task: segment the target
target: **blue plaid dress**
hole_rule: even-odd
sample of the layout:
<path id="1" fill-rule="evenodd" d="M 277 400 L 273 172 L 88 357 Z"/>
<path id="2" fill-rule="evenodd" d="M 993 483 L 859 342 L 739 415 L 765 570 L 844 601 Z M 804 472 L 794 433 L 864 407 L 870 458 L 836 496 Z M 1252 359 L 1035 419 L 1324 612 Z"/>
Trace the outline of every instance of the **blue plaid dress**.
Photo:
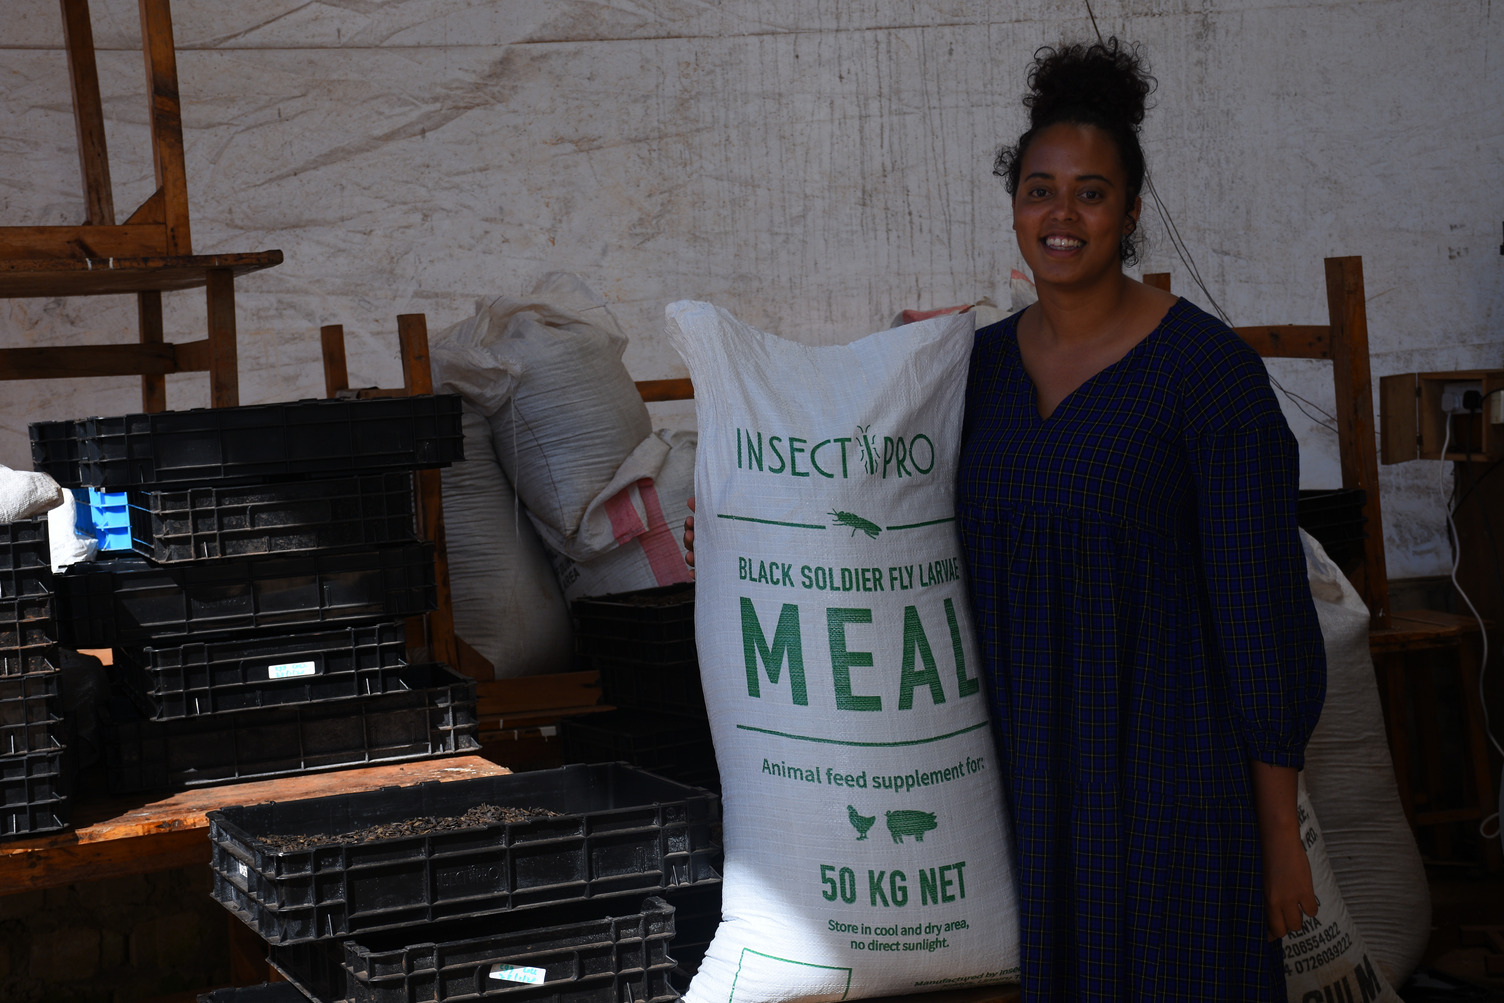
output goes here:
<path id="1" fill-rule="evenodd" d="M 1296 528 L 1297 448 L 1257 355 L 1216 319 L 1181 299 L 1151 335 L 1067 397 L 1048 419 L 1040 419 L 1016 342 L 1017 315 L 978 332 L 967 394 L 958 511 L 1019 854 L 1023 987 L 1025 1000 L 1284 1001 L 1280 945 L 1266 943 L 1259 843 L 1252 802 L 1249 760 L 1299 767 L 1325 693 L 1325 657 Z"/>

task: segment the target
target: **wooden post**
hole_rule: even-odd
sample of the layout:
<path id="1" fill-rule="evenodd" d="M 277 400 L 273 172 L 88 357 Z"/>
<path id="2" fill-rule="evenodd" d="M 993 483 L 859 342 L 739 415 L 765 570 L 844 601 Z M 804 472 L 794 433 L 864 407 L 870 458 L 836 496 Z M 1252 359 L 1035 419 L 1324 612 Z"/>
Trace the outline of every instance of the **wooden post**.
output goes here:
<path id="1" fill-rule="evenodd" d="M 436 609 L 428 614 L 429 648 L 435 660 L 457 669 L 462 668 L 455 637 L 442 506 L 441 470 L 427 469 L 415 472 L 420 536 L 433 542 L 435 550 Z M 405 387 L 409 395 L 429 395 L 434 393 L 425 318 L 424 314 L 404 314 L 397 317 L 399 344 Z"/>
<path id="2" fill-rule="evenodd" d="M 157 289 L 138 292 L 138 331 L 140 344 L 144 346 L 160 346 L 164 342 L 163 319 L 161 293 Z M 166 411 L 165 388 L 165 374 L 142 374 L 141 379 L 143 411 L 152 413 Z"/>
<path id="3" fill-rule="evenodd" d="M 112 189 L 88 0 L 60 0 L 82 177 L 87 209 L 86 225 L 113 226 L 115 222 Z"/>
<path id="4" fill-rule="evenodd" d="M 1333 363 L 1343 487 L 1364 490 L 1365 556 L 1361 583 L 1356 583 L 1369 609 L 1374 627 L 1387 627 L 1390 613 L 1378 476 L 1373 400 L 1361 256 L 1325 258 L 1325 272 L 1331 333 L 1330 347 Z"/>
<path id="5" fill-rule="evenodd" d="M 321 346 L 326 387 L 326 398 L 336 398 L 340 391 L 348 389 L 349 383 L 343 326 L 338 324 L 322 326 L 320 330 Z"/>
<path id="6" fill-rule="evenodd" d="M 167 255 L 191 255 L 192 251 L 180 102 L 171 16 L 168 0 L 139 0 L 139 4 L 148 91 L 150 98 L 149 115 L 156 180 L 161 194 Z"/>
<path id="7" fill-rule="evenodd" d="M 238 406 L 238 367 L 233 276 L 231 270 L 215 268 L 207 272 L 206 294 L 210 363 L 211 407 Z"/>

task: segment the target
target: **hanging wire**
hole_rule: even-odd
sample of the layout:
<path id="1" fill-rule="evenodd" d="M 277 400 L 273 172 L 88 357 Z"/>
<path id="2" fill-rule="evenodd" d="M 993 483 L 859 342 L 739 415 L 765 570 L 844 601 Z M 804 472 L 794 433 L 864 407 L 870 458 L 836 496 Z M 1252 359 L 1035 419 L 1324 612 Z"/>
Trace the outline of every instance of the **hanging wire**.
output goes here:
<path id="1" fill-rule="evenodd" d="M 1233 325 L 1230 317 L 1213 295 L 1201 275 L 1187 244 L 1181 235 L 1167 207 L 1158 193 L 1146 163 L 1145 168 L 1145 184 L 1150 196 L 1150 200 L 1178 257 L 1206 301 L 1220 319 L 1229 327 Z M 1314 424 L 1336 434 L 1338 430 L 1335 416 L 1320 406 L 1283 386 L 1271 372 L 1268 378 L 1274 387 L 1294 404 L 1297 409 Z M 1092 8 L 1091 0 L 1084 0 L 1088 15 L 1099 42 L 1106 44 Z"/>

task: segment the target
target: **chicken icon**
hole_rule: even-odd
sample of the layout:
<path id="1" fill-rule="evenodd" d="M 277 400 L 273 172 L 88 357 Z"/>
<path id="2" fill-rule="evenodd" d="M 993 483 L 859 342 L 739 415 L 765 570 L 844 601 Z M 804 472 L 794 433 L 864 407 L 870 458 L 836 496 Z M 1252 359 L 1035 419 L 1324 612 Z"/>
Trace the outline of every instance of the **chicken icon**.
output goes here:
<path id="1" fill-rule="evenodd" d="M 848 805 L 848 814 L 852 825 L 859 833 L 857 841 L 866 840 L 868 832 L 876 820 L 876 816 L 862 816 L 854 806 Z"/>

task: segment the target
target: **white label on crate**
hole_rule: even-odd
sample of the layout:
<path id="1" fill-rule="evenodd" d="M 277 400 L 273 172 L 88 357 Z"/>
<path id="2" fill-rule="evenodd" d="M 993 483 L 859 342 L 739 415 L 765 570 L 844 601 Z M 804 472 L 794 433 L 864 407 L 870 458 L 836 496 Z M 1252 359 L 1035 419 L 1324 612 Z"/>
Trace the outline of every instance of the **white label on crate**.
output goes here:
<path id="1" fill-rule="evenodd" d="M 531 967 L 515 966 L 506 964 L 498 964 L 493 966 L 489 974 L 489 978 L 536 985 L 544 984 L 546 977 L 545 969 Z"/>
<path id="2" fill-rule="evenodd" d="M 317 671 L 314 661 L 305 661 L 268 666 L 269 679 L 283 679 L 314 675 Z"/>

